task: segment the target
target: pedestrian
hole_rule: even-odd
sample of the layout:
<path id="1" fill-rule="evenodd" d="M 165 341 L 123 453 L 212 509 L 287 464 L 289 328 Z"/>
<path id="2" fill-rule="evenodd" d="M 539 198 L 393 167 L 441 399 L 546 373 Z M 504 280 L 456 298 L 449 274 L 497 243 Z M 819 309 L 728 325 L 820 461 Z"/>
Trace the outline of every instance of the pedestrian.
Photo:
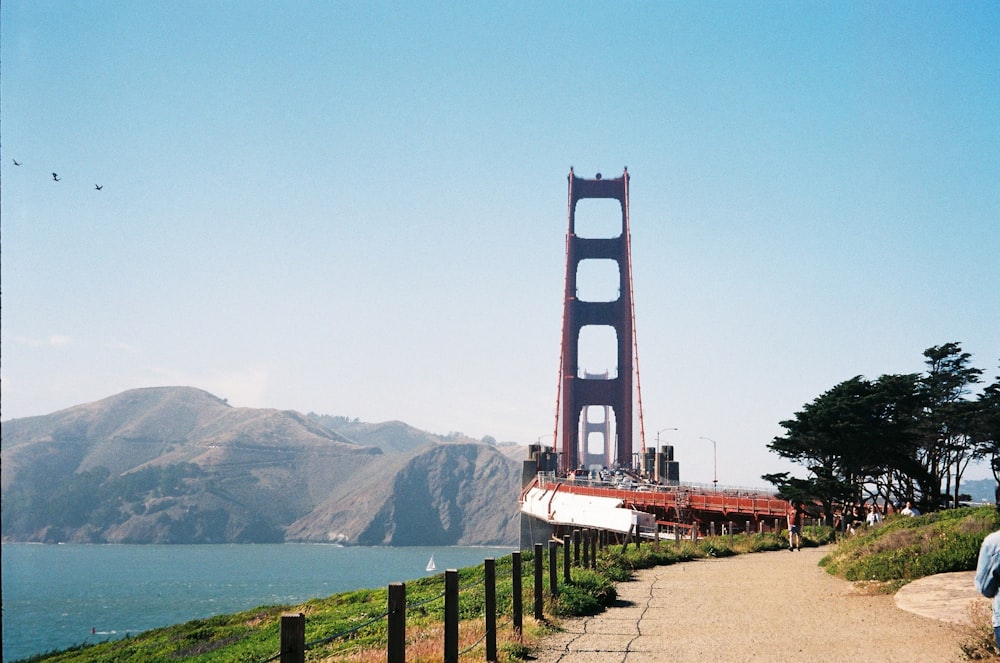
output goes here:
<path id="1" fill-rule="evenodd" d="M 866 524 L 868 527 L 872 527 L 880 523 L 882 519 L 881 513 L 874 504 L 868 506 L 868 512 L 866 516 Z"/>
<path id="2" fill-rule="evenodd" d="M 797 500 L 790 500 L 787 512 L 789 537 L 789 551 L 801 550 L 801 528 L 802 512 L 800 504 Z"/>
<path id="3" fill-rule="evenodd" d="M 1000 539 L 1000 530 L 987 536 L 984 540 L 980 548 L 975 579 L 976 588 L 985 596 L 992 599 L 992 621 L 994 632 L 994 637 L 996 644 L 1000 649 L 1000 591 Z"/>
<path id="4" fill-rule="evenodd" d="M 900 513 L 905 516 L 913 517 L 921 515 L 920 511 L 913 505 L 911 501 L 907 501 L 904 508 L 902 509 Z"/>

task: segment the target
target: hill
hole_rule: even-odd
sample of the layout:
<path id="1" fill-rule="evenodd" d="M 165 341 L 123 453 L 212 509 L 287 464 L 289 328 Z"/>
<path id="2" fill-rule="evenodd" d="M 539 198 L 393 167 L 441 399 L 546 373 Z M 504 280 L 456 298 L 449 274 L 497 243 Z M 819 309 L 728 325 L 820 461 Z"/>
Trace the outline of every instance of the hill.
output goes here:
<path id="1" fill-rule="evenodd" d="M 2 536 L 4 541 L 150 543 L 333 541 L 350 544 L 435 545 L 514 542 L 520 464 L 488 445 L 476 443 L 443 444 L 441 438 L 396 422 L 380 424 L 347 423 L 340 433 L 322 424 L 324 417 L 270 409 L 236 408 L 204 391 L 186 387 L 137 389 L 48 415 L 5 421 L 2 432 Z M 480 496 L 509 495 L 509 500 L 491 500 Z"/>

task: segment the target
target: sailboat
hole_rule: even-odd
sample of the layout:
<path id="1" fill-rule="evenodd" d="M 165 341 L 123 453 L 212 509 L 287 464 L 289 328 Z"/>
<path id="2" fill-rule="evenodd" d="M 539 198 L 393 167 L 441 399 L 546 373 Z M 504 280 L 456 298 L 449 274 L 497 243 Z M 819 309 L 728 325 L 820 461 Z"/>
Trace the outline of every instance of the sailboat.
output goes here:
<path id="1" fill-rule="evenodd" d="M 436 566 L 434 560 L 433 554 L 432 554 L 427 565 L 426 570 L 428 572 L 432 572 L 436 571 Z"/>

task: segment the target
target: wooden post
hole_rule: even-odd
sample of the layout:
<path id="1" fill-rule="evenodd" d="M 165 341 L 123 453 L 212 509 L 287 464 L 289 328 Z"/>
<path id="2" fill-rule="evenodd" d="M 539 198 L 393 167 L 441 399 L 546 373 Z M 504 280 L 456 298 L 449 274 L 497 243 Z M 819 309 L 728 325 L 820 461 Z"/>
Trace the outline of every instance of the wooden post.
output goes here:
<path id="1" fill-rule="evenodd" d="M 656 550 L 660 550 L 660 529 L 659 522 L 656 522 L 654 526 L 654 546 Z"/>
<path id="2" fill-rule="evenodd" d="M 405 663 L 405 633 L 406 611 L 406 596 L 405 583 L 389 583 L 388 588 L 388 605 L 387 609 L 388 615 L 387 640 L 387 663 Z"/>
<path id="3" fill-rule="evenodd" d="M 550 595 L 554 597 L 558 591 L 557 585 L 558 579 L 557 554 L 557 542 L 549 540 L 549 575 Z"/>
<path id="4" fill-rule="evenodd" d="M 522 614 L 523 608 L 522 579 L 522 556 L 520 551 L 514 551 L 512 554 L 512 620 L 515 637 L 520 641 L 523 633 L 523 619 Z"/>
<path id="5" fill-rule="evenodd" d="M 582 531 L 582 564 L 583 568 L 589 568 L 591 531 L 589 528 Z"/>
<path id="6" fill-rule="evenodd" d="M 305 614 L 301 613 L 286 613 L 281 615 L 280 622 L 280 663 L 304 663 L 305 657 Z"/>
<path id="7" fill-rule="evenodd" d="M 673 526 L 674 530 L 674 537 L 675 547 L 678 547 L 680 543 L 680 529 L 675 521 Z"/>
<path id="8" fill-rule="evenodd" d="M 570 537 L 568 534 L 563 536 L 563 569 L 564 583 L 568 584 L 571 580 L 571 573 L 570 566 L 571 568 L 570 551 Z"/>
<path id="9" fill-rule="evenodd" d="M 543 544 L 537 542 L 534 546 L 534 619 L 541 621 L 543 618 Z"/>
<path id="10" fill-rule="evenodd" d="M 710 536 L 715 537 L 716 535 L 716 530 L 715 521 L 710 521 Z"/>
<path id="11" fill-rule="evenodd" d="M 459 575 L 457 569 L 447 569 L 445 573 L 445 614 L 444 637 L 444 663 L 458 663 L 459 625 Z"/>
<path id="12" fill-rule="evenodd" d="M 734 522 L 730 520 L 728 524 L 730 543 L 731 548 L 734 544 Z"/>
<path id="13" fill-rule="evenodd" d="M 632 538 L 632 533 L 635 526 L 634 524 L 631 524 L 626 537 L 622 547 L 622 553 L 626 552 L 628 545 Z"/>
<path id="14" fill-rule="evenodd" d="M 591 569 L 596 569 L 596 560 L 597 556 L 598 546 L 600 531 L 595 531 L 593 534 L 591 544 Z"/>
<path id="15" fill-rule="evenodd" d="M 491 558 L 484 559 L 485 595 L 486 660 L 490 662 L 498 662 L 497 653 L 496 608 L 496 589 L 495 560 Z"/>
<path id="16" fill-rule="evenodd" d="M 574 529 L 572 537 L 573 537 L 573 563 L 576 567 L 580 565 L 580 541 L 581 535 L 579 529 Z"/>

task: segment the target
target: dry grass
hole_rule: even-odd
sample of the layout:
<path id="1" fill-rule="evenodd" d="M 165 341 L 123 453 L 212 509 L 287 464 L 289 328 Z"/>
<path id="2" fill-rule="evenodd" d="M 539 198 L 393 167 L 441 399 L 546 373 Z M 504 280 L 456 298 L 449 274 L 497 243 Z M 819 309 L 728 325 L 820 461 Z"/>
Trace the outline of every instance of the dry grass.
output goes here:
<path id="1" fill-rule="evenodd" d="M 976 601 L 971 603 L 968 609 L 967 625 L 964 629 L 963 643 L 961 647 L 964 657 L 969 660 L 1000 661 L 1000 655 L 997 651 L 992 623 L 992 610 L 988 602 Z"/>
<path id="2" fill-rule="evenodd" d="M 437 663 L 443 659 L 444 623 L 435 623 L 421 627 L 413 628 L 408 626 L 406 637 L 406 660 L 410 663 Z M 497 625 L 497 646 L 500 661 L 516 660 L 516 653 L 536 645 L 541 638 L 552 630 L 548 624 L 540 623 L 529 617 L 525 617 L 523 632 L 519 639 L 510 622 Z M 320 652 L 314 651 L 307 655 L 307 660 L 325 663 L 384 663 L 387 651 L 383 648 L 355 648 L 349 643 L 339 642 L 337 646 Z M 482 620 L 465 620 L 459 624 L 459 661 L 482 661 L 485 657 L 485 625 Z"/>

